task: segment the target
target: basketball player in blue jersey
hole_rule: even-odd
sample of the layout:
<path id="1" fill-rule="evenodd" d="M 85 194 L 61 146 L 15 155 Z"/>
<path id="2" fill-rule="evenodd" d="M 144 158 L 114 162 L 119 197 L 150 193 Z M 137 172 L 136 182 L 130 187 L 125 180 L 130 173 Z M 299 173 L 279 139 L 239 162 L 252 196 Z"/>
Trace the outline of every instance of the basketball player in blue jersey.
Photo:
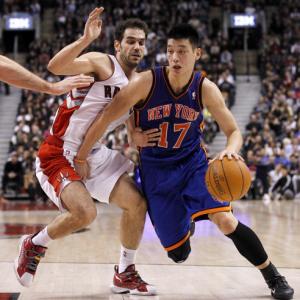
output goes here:
<path id="1" fill-rule="evenodd" d="M 270 261 L 257 235 L 248 227 L 237 220 L 232 214 L 230 204 L 226 202 L 220 202 L 213 199 L 206 189 L 204 178 L 208 163 L 204 150 L 201 146 L 203 121 L 202 108 L 206 107 L 218 123 L 227 138 L 227 144 L 225 148 L 216 158 L 221 160 L 226 156 L 230 159 L 242 159 L 238 154 L 242 144 L 242 137 L 235 120 L 226 106 L 219 90 L 216 85 L 204 77 L 201 72 L 194 72 L 194 65 L 201 55 L 197 31 L 189 25 L 182 24 L 174 27 L 169 33 L 167 44 L 168 67 L 161 67 L 142 73 L 117 94 L 112 103 L 106 107 L 104 111 L 89 129 L 77 155 L 80 160 L 85 161 L 93 145 L 102 135 L 108 125 L 131 108 L 135 107 L 135 118 L 136 126 L 144 130 L 159 128 L 161 132 L 160 140 L 155 147 L 143 147 L 140 152 L 140 168 L 143 190 L 148 202 L 148 209 L 150 217 L 159 238 L 169 257 L 176 263 L 182 262 L 186 260 L 191 250 L 190 243 L 190 218 L 195 221 L 207 218 L 217 225 L 221 232 L 231 239 L 239 252 L 251 263 L 260 270 L 270 289 L 272 296 L 276 299 L 292 299 L 294 291 Z M 88 177 L 89 167 L 86 161 L 76 166 L 78 173 Z"/>

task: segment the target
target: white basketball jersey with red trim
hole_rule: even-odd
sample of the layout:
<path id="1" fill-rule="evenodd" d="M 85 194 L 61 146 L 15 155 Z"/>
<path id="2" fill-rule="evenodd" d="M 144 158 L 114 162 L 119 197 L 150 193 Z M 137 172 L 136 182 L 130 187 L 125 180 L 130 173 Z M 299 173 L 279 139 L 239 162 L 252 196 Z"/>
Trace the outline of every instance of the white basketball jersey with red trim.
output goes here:
<path id="1" fill-rule="evenodd" d="M 51 130 L 51 134 L 63 140 L 64 142 L 64 148 L 69 149 L 76 152 L 83 141 L 83 138 L 91 124 L 108 103 L 110 103 L 114 95 L 122 88 L 128 84 L 128 79 L 120 65 L 115 57 L 109 54 L 109 56 L 114 65 L 114 72 L 110 78 L 104 81 L 96 81 L 89 88 L 76 89 L 71 91 L 64 102 L 59 108 L 56 114 Z M 128 119 L 129 115 L 129 112 L 109 125 L 106 133 L 113 130 Z M 94 146 L 93 148 L 98 148 L 102 145 L 100 139 Z"/>

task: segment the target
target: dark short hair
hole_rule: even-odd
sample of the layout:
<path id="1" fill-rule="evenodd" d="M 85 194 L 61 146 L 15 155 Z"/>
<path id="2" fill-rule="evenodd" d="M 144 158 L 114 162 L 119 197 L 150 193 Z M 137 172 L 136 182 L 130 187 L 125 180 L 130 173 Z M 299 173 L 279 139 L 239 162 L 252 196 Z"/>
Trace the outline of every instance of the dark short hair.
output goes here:
<path id="1" fill-rule="evenodd" d="M 148 27 L 146 23 L 140 19 L 136 18 L 131 18 L 121 22 L 116 26 L 115 33 L 115 40 L 121 41 L 123 39 L 125 30 L 128 28 L 135 28 L 143 30 L 145 32 L 146 38 L 149 31 Z"/>
<path id="2" fill-rule="evenodd" d="M 170 39 L 188 39 L 192 45 L 193 48 L 195 48 L 199 47 L 199 36 L 197 30 L 192 26 L 188 24 L 180 24 L 173 26 L 171 29 L 168 33 L 167 38 Z"/>

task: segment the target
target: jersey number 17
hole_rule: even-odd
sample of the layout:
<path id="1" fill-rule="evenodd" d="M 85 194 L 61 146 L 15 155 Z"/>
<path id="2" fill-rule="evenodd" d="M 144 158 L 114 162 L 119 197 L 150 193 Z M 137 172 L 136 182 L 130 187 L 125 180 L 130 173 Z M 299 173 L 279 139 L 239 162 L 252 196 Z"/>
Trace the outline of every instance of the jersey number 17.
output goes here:
<path id="1" fill-rule="evenodd" d="M 186 122 L 188 123 L 177 123 L 173 125 L 173 131 L 175 132 L 179 132 L 179 135 L 176 142 L 173 147 L 175 149 L 181 148 L 180 147 L 189 129 L 191 124 L 191 122 Z M 169 124 L 168 122 L 164 122 L 158 127 L 160 127 L 161 133 L 161 137 L 158 143 L 158 146 L 164 148 L 168 148 L 168 134 Z"/>

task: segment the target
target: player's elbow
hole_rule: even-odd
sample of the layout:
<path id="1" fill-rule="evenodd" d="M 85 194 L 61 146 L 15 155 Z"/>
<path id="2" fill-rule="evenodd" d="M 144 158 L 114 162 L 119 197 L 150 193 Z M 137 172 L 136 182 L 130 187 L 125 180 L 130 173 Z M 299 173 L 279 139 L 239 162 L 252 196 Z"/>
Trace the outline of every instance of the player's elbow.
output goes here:
<path id="1" fill-rule="evenodd" d="M 234 137 L 241 139 L 242 141 L 242 135 L 240 129 L 238 127 L 234 127 L 230 129 L 226 132 L 228 133 L 224 133 L 228 136 L 226 137 L 236 136 Z"/>
<path id="2" fill-rule="evenodd" d="M 52 61 L 54 60 L 50 60 L 50 61 L 47 66 L 48 71 L 56 75 L 65 75 L 62 73 L 62 69 L 59 66 L 59 65 L 54 62 Z"/>

